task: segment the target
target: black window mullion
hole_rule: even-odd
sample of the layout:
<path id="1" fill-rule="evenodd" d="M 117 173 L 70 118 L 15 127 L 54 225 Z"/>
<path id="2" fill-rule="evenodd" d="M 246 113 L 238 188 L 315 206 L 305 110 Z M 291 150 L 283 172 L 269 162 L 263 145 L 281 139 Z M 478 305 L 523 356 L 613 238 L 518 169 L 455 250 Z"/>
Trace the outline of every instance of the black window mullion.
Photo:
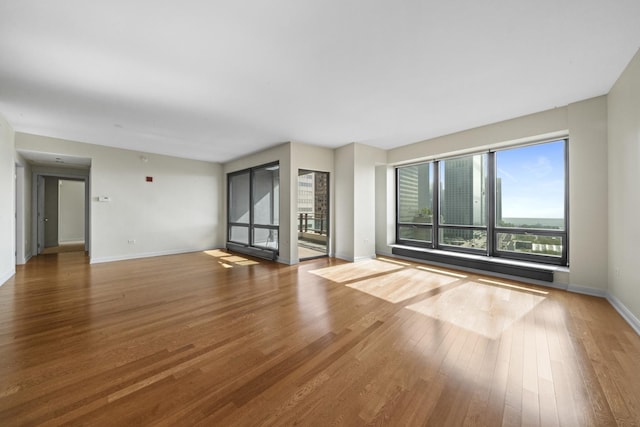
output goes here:
<path id="1" fill-rule="evenodd" d="M 265 167 L 279 164 L 276 162 L 233 172 L 227 174 L 227 241 L 240 244 L 250 247 L 256 247 L 255 242 L 255 228 L 262 229 L 274 230 L 279 231 L 279 225 L 267 224 L 256 224 L 255 205 L 254 184 L 256 181 L 256 171 Z M 248 174 L 249 180 L 248 190 L 249 206 L 249 222 L 237 222 L 231 221 L 231 208 L 232 200 L 239 195 L 233 194 L 231 182 L 234 176 L 244 175 L 242 174 Z M 232 227 L 245 227 L 247 230 L 247 243 L 243 242 L 236 242 L 231 239 Z M 274 211 L 275 201 L 275 196 L 274 192 L 275 184 L 275 180 L 272 180 L 271 193 L 271 223 L 275 215 Z M 274 252 L 278 253 L 278 248 Z"/>
<path id="2" fill-rule="evenodd" d="M 396 242 L 400 242 L 400 202 L 400 168 L 395 168 L 395 187 L 396 201 L 396 219 L 395 223 L 396 237 Z"/>
<path id="3" fill-rule="evenodd" d="M 249 235 L 248 239 L 249 243 L 249 246 L 254 246 L 254 188 L 255 172 L 255 168 L 251 168 L 250 171 L 249 189 L 250 187 L 249 196 Z"/>
<path id="4" fill-rule="evenodd" d="M 495 152 L 488 152 L 488 173 L 486 187 L 487 195 L 486 199 L 487 207 L 487 246 L 486 250 L 488 256 L 493 256 L 495 253 L 495 249 L 496 235 L 494 234 L 496 217 L 496 171 Z"/>
<path id="5" fill-rule="evenodd" d="M 433 188 L 431 189 L 432 199 L 433 212 L 432 219 L 432 248 L 439 248 L 439 236 L 440 214 L 440 184 L 439 161 L 433 161 L 433 172 L 434 176 L 433 183 Z"/>
<path id="6" fill-rule="evenodd" d="M 563 245 L 562 256 L 564 263 L 563 265 L 569 265 L 569 246 L 568 242 L 569 236 L 569 212 L 570 208 L 569 199 L 569 192 L 570 188 L 569 183 L 569 146 L 568 139 L 564 139 L 564 143 L 565 179 L 565 201 L 564 224 L 565 225 L 564 230 L 565 234 L 564 239 L 565 244 Z"/>

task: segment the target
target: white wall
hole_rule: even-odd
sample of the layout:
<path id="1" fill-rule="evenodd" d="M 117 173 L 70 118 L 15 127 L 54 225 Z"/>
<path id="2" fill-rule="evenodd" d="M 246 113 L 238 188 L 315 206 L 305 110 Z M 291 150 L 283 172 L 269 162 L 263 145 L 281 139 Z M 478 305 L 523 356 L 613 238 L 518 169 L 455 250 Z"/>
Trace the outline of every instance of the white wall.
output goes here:
<path id="1" fill-rule="evenodd" d="M 91 158 L 90 203 L 90 246 L 91 262 L 99 262 L 202 250 L 222 246 L 224 229 L 221 220 L 221 166 L 217 164 L 144 153 L 27 134 L 16 133 L 16 149 Z M 111 202 L 98 202 L 98 196 L 108 196 Z M 153 183 L 145 182 L 145 176 L 153 176 Z M 143 156 L 149 160 L 144 163 Z"/>
<path id="2" fill-rule="evenodd" d="M 376 203 L 377 199 L 376 184 L 376 167 L 387 163 L 386 151 L 376 148 L 361 144 L 355 144 L 354 161 L 354 195 L 352 203 L 354 204 L 354 260 L 374 258 L 376 254 Z"/>
<path id="3" fill-rule="evenodd" d="M 334 150 L 335 180 L 336 180 L 335 195 L 335 233 L 336 237 L 335 242 L 335 257 L 350 261 L 354 261 L 355 257 L 354 246 L 354 195 L 355 191 L 354 182 L 355 144 L 350 144 Z"/>
<path id="4" fill-rule="evenodd" d="M 77 181 L 60 179 L 59 184 L 58 200 L 59 213 L 58 218 L 59 222 L 58 233 L 58 239 L 60 243 L 77 242 L 84 242 L 85 217 L 84 213 L 85 195 L 85 186 L 83 181 Z"/>
<path id="5" fill-rule="evenodd" d="M 377 202 L 381 202 L 378 198 L 378 192 L 376 188 L 376 167 L 387 163 L 386 151 L 357 143 L 353 143 L 336 149 L 334 157 L 336 173 L 335 219 L 336 225 L 336 257 L 351 261 L 355 261 L 376 257 L 376 211 Z"/>
<path id="6" fill-rule="evenodd" d="M 17 229 L 16 256 L 16 264 L 24 264 L 32 257 L 31 231 L 32 227 L 31 222 L 31 202 L 32 168 L 20 154 L 16 152 L 16 177 L 17 181 L 16 185 L 18 206 L 17 207 L 18 220 L 16 224 Z"/>
<path id="7" fill-rule="evenodd" d="M 482 149 L 496 148 L 507 145 L 566 134 L 568 130 L 567 115 L 567 107 L 562 107 L 472 129 L 433 139 L 411 144 L 388 151 L 388 162 L 392 165 L 436 158 L 445 155 L 461 154 Z"/>
<path id="8" fill-rule="evenodd" d="M 614 304 L 621 302 L 628 310 L 627 317 L 634 317 L 636 328 L 640 327 L 640 271 L 638 264 L 640 257 L 640 230 L 638 226 L 640 213 L 640 51 L 635 56 L 613 87 L 608 98 L 608 165 L 609 214 L 608 221 L 609 245 L 609 292 Z"/>
<path id="9" fill-rule="evenodd" d="M 395 169 L 387 165 L 381 165 L 376 167 L 375 175 L 376 195 L 376 214 L 375 218 L 376 230 L 376 254 L 390 256 L 391 254 L 391 246 L 395 241 L 395 222 L 396 218 L 395 205 Z M 393 200 L 393 204 L 388 202 Z"/>
<path id="10" fill-rule="evenodd" d="M 14 218 L 15 208 L 15 182 L 14 178 L 15 162 L 14 156 L 15 150 L 13 129 L 2 115 L 0 115 L 0 194 L 2 198 L 2 203 L 0 203 L 0 285 L 4 284 L 15 272 L 15 222 Z"/>
<path id="11" fill-rule="evenodd" d="M 290 217 L 295 219 L 297 216 L 297 198 L 298 192 L 297 183 L 298 169 L 304 169 L 329 173 L 329 234 L 328 251 L 330 256 L 335 255 L 335 208 L 334 197 L 335 185 L 334 150 L 329 148 L 297 143 L 291 143 L 291 167 L 292 177 Z M 298 262 L 299 258 L 297 242 L 298 225 L 295 220 L 290 223 L 290 234 L 294 243 L 291 248 L 292 260 L 293 263 Z"/>

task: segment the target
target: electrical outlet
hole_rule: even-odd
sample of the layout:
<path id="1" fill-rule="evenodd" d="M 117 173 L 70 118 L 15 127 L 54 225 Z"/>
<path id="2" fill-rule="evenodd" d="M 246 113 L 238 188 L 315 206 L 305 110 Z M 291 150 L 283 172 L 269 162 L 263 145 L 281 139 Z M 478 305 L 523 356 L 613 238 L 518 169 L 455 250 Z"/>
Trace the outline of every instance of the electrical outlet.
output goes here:
<path id="1" fill-rule="evenodd" d="M 128 242 L 128 244 L 135 244 L 136 242 L 136 240 L 134 239 L 129 239 Z"/>

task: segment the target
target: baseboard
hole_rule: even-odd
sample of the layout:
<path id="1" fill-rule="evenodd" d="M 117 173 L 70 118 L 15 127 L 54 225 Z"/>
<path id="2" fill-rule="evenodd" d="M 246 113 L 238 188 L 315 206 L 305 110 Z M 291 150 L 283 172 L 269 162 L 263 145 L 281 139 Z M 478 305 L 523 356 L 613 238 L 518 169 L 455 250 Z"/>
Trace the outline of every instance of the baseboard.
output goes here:
<path id="1" fill-rule="evenodd" d="M 606 298 L 609 302 L 623 318 L 634 330 L 640 336 L 640 320 L 615 296 L 607 292 Z"/>
<path id="2" fill-rule="evenodd" d="M 354 262 L 354 258 L 343 254 L 337 253 L 335 254 L 335 258 L 343 260 L 350 262 Z"/>
<path id="3" fill-rule="evenodd" d="M 19 265 L 25 265 L 32 257 L 32 255 L 31 254 L 27 254 L 24 259 L 22 259 L 16 260 L 16 264 Z"/>
<path id="4" fill-rule="evenodd" d="M 573 284 L 569 284 L 566 291 L 582 294 L 599 297 L 603 298 L 607 298 L 608 293 L 606 290 L 578 285 Z"/>
<path id="5" fill-rule="evenodd" d="M 15 266 L 4 273 L 3 272 L 0 276 L 0 286 L 4 285 L 7 281 L 15 275 Z"/>
<path id="6" fill-rule="evenodd" d="M 145 258 L 162 256 L 173 255 L 196 252 L 210 250 L 213 248 L 207 247 L 209 248 L 195 249 L 185 249 L 162 251 L 142 253 L 134 254 L 113 256 L 107 257 L 90 257 L 90 264 L 94 264 L 111 262 L 122 261 Z"/>
<path id="7" fill-rule="evenodd" d="M 393 251 L 387 250 L 377 250 L 376 252 L 377 256 L 392 257 L 394 256 L 392 252 Z"/>

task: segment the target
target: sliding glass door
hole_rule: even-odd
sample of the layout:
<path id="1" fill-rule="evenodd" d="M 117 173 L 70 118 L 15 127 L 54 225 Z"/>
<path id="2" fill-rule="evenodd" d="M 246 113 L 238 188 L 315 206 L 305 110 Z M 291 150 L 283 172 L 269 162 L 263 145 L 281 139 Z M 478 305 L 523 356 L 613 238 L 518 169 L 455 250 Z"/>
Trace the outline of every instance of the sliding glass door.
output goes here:
<path id="1" fill-rule="evenodd" d="M 298 253 L 301 260 L 324 256 L 328 255 L 329 229 L 329 173 L 309 170 L 298 170 L 297 193 Z"/>

